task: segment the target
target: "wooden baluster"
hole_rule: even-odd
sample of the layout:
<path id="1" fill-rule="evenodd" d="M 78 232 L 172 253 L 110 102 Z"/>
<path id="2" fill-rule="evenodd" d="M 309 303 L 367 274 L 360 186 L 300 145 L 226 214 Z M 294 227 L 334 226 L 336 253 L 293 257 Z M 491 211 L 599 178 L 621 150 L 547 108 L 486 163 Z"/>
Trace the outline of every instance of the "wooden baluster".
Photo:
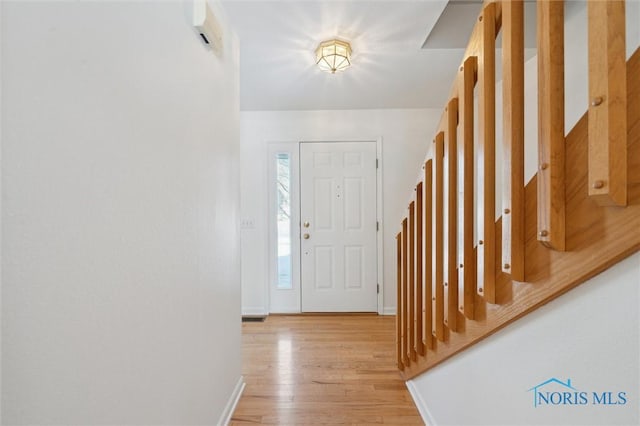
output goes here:
<path id="1" fill-rule="evenodd" d="M 590 106 L 588 112 L 589 137 L 588 168 L 589 196 L 601 205 L 627 206 L 627 106 L 625 28 L 625 2 L 620 0 L 588 1 L 589 61 L 589 88 Z"/>
<path id="2" fill-rule="evenodd" d="M 424 335 L 423 340 L 426 348 L 433 348 L 432 319 L 433 303 L 435 300 L 435 294 L 432 289 L 433 275 L 433 236 L 433 181 L 432 160 L 427 160 L 424 166 L 424 232 L 424 276 L 425 280 L 424 291 L 424 315 L 425 321 L 423 331 Z"/>
<path id="3" fill-rule="evenodd" d="M 538 0 L 537 6 L 538 72 L 539 169 L 537 179 L 537 224 L 538 240 L 550 248 L 561 251 L 565 251 L 565 186 L 564 81 L 564 1 L 546 0 Z"/>
<path id="4" fill-rule="evenodd" d="M 409 232 L 408 237 L 409 241 L 408 254 L 409 282 L 408 281 L 409 289 L 408 335 L 409 355 L 412 361 L 417 360 L 415 322 L 416 322 L 415 281 L 415 202 L 412 201 L 409 206 Z"/>
<path id="5" fill-rule="evenodd" d="M 479 119 L 480 129 L 477 150 L 481 169 L 478 184 L 478 233 L 477 260 L 477 276 L 478 292 L 488 303 L 496 303 L 495 282 L 496 278 L 495 255 L 495 133 L 495 40 L 496 36 L 495 13 L 495 3 L 489 3 L 485 7 L 479 19 L 483 21 L 482 26 L 478 69 L 479 93 Z"/>
<path id="6" fill-rule="evenodd" d="M 457 269 L 457 215 L 458 211 L 457 202 L 457 137 L 458 115 L 458 98 L 454 98 L 449 101 L 446 111 L 447 113 L 447 138 L 446 148 L 447 178 L 447 223 L 446 227 L 447 233 L 446 240 L 445 265 L 446 263 L 444 282 L 445 290 L 444 295 L 445 299 L 444 306 L 444 323 L 451 331 L 456 331 L 457 327 L 458 298 Z"/>
<path id="7" fill-rule="evenodd" d="M 432 325 L 435 337 L 440 341 L 444 341 L 444 289 L 443 284 L 444 262 L 444 232 L 443 228 L 444 216 L 443 182 L 444 174 L 443 168 L 444 142 L 444 132 L 439 132 L 435 137 L 434 159 L 435 168 L 434 175 L 434 200 L 435 208 L 433 213 L 434 217 L 433 226 L 434 245 L 433 252 L 433 270 L 432 295 L 436 297 L 433 303 L 432 320 Z"/>
<path id="8" fill-rule="evenodd" d="M 525 222 L 524 175 L 524 9 L 522 0 L 503 1 L 502 10 L 502 28 L 503 110 L 503 143 L 504 161 L 503 165 L 502 230 L 502 270 L 510 274 L 513 280 L 524 281 Z"/>
<path id="9" fill-rule="evenodd" d="M 398 233 L 396 237 L 397 245 L 397 301 L 396 316 L 397 360 L 397 365 L 400 370 L 404 370 L 402 346 L 402 314 L 403 316 L 402 307 L 402 255 L 403 257 L 402 248 L 402 233 Z"/>
<path id="10" fill-rule="evenodd" d="M 423 257 L 423 246 L 424 242 L 423 233 L 423 183 L 419 182 L 416 188 L 415 215 L 416 220 L 415 233 L 416 237 L 415 244 L 416 251 L 415 256 L 416 267 L 415 270 L 416 294 L 415 292 L 416 305 L 415 309 L 416 315 L 416 350 L 419 355 L 425 356 L 425 349 L 423 335 L 424 314 L 423 309 L 423 290 L 424 286 L 423 267 L 424 258 Z"/>
<path id="11" fill-rule="evenodd" d="M 458 299 L 460 312 L 470 319 L 474 318 L 474 307 L 476 275 L 476 268 L 474 250 L 474 89 L 476 81 L 477 61 L 476 56 L 470 56 L 464 61 L 459 80 L 459 124 L 462 130 L 463 141 L 458 146 L 459 163 L 462 170 L 461 189 L 459 196 L 459 210 L 458 231 L 460 235 L 460 242 L 458 259 L 459 265 L 458 274 Z"/>
<path id="12" fill-rule="evenodd" d="M 406 217 L 402 223 L 402 254 L 403 252 L 402 261 L 402 332 L 403 336 L 402 341 L 402 349 L 403 363 L 406 367 L 410 365 L 410 359 L 408 355 L 408 337 L 407 333 L 408 315 L 408 296 L 407 292 L 408 288 L 408 257 L 407 253 L 408 239 L 408 221 Z"/>

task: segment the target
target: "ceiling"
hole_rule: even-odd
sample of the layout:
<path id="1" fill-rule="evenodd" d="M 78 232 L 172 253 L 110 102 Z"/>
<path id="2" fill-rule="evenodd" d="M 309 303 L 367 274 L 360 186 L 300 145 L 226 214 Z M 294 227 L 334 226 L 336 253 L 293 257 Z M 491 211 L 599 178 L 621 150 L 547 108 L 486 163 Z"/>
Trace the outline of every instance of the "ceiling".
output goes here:
<path id="1" fill-rule="evenodd" d="M 461 62 L 465 47 L 481 5 L 481 0 L 452 1 L 442 0 L 396 0 L 270 1 L 222 0 L 228 17 L 240 40 L 240 101 L 242 110 L 303 110 L 393 108 L 441 108 L 446 101 L 458 66 Z M 332 74 L 320 71 L 315 65 L 314 51 L 319 42 L 335 37 L 350 41 L 353 49 L 352 66 L 343 72 Z"/>

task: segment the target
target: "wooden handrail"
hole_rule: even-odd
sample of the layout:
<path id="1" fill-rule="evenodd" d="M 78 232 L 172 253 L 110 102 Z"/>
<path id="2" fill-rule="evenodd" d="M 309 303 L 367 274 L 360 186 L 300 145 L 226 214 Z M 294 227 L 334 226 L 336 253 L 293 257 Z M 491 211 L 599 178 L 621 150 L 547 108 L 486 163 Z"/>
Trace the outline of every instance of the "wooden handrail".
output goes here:
<path id="1" fill-rule="evenodd" d="M 522 0 L 487 1 L 477 22 L 433 142 L 397 238 L 398 292 L 397 350 L 398 367 L 406 379 L 416 376 L 486 337 L 640 249 L 640 76 L 640 49 L 620 68 L 625 52 L 619 23 L 624 21 L 624 7 L 619 0 L 589 2 L 590 62 L 589 76 L 591 97 L 602 92 L 602 102 L 592 105 L 568 135 L 564 136 L 564 22 L 562 1 L 542 0 L 538 1 L 539 171 L 528 184 L 524 185 L 524 12 Z M 504 155 L 501 217 L 496 221 L 495 146 L 495 39 L 502 30 L 503 106 L 503 147 Z M 478 86 L 478 139 L 474 140 L 474 90 Z M 477 204 L 474 208 L 474 185 L 477 185 Z M 594 179 L 606 183 L 596 189 Z"/>

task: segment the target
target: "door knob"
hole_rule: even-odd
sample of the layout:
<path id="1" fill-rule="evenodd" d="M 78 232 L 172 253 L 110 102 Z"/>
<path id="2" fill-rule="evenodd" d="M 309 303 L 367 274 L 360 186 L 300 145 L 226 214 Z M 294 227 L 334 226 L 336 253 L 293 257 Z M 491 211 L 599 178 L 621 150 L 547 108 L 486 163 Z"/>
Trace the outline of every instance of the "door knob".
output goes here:
<path id="1" fill-rule="evenodd" d="M 303 236 L 304 239 L 309 239 L 310 237 L 311 236 L 307 233 L 306 232 Z"/>
<path id="2" fill-rule="evenodd" d="M 303 224 L 304 227 L 307 228 L 310 226 L 309 222 L 307 221 L 306 220 Z"/>

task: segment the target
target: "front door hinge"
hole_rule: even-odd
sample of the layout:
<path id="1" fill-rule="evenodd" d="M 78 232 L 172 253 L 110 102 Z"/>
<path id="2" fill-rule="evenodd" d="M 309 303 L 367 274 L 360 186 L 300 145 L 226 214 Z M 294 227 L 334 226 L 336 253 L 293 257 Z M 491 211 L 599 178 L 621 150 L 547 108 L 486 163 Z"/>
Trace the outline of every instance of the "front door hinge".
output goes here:
<path id="1" fill-rule="evenodd" d="M 376 169 L 380 168 L 379 167 L 379 161 L 376 157 Z"/>
<path id="2" fill-rule="evenodd" d="M 380 292 L 380 287 L 378 283 L 377 285 L 377 294 L 381 293 Z"/>
<path id="3" fill-rule="evenodd" d="M 376 224 L 376 231 L 379 231 L 379 221 L 377 221 Z"/>

